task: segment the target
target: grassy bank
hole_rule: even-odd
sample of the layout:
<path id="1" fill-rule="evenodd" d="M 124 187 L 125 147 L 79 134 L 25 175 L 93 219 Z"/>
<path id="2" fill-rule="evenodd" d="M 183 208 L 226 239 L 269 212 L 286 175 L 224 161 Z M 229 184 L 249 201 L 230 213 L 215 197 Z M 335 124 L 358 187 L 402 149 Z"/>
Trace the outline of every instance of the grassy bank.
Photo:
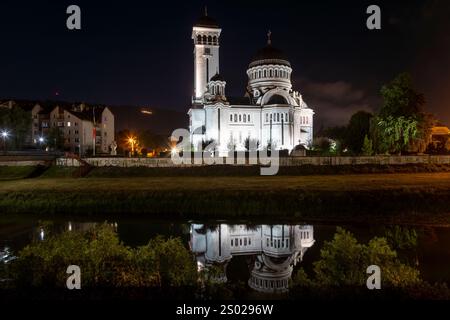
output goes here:
<path id="1" fill-rule="evenodd" d="M 257 166 L 240 166 L 222 165 L 220 166 L 176 167 L 160 167 L 156 168 L 146 167 L 93 167 L 85 177 L 88 178 L 118 178 L 135 177 L 137 178 L 148 177 L 253 177 L 260 176 L 260 168 Z M 355 165 L 323 166 L 307 165 L 287 167 L 280 167 L 277 176 L 293 176 L 326 175 L 369 174 L 412 173 L 427 173 L 450 172 L 450 165 L 428 164 L 412 164 L 410 165 Z M 80 169 L 75 167 L 64 167 L 52 166 L 47 168 L 27 166 L 28 167 L 10 167 L 0 166 L 0 180 L 22 179 L 31 177 L 50 178 L 71 178 L 79 175 Z"/>
<path id="2" fill-rule="evenodd" d="M 316 219 L 362 221 L 369 219 L 386 222 L 395 222 L 404 221 L 411 222 L 450 223 L 450 173 L 442 173 L 315 175 L 296 176 L 212 177 L 147 177 L 105 178 L 90 176 L 86 178 L 40 178 L 11 181 L 3 181 L 0 185 L 0 213 L 43 213 L 88 215 L 105 214 L 144 214 L 160 218 L 203 218 L 224 219 L 243 218 Z"/>

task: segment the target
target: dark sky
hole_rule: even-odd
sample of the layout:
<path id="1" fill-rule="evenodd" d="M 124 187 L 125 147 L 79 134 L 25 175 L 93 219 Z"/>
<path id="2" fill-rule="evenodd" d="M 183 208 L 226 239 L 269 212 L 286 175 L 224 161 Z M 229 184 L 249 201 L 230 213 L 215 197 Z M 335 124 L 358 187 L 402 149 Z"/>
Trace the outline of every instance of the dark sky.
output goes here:
<path id="1" fill-rule="evenodd" d="M 432 112 L 444 123 L 450 124 L 450 1 L 442 0 L 418 1 L 343 1 L 273 1 L 119 1 L 17 1 L 2 0 L 0 6 L 0 75 L 0 98 L 51 99 L 120 105 L 138 105 L 187 111 L 193 87 L 193 66 L 191 28 L 207 4 L 209 15 L 215 18 L 222 28 L 220 56 L 221 73 L 227 81 L 227 94 L 243 96 L 246 83 L 246 69 L 253 54 L 266 43 L 266 33 L 269 28 L 272 32 L 273 45 L 283 50 L 293 66 L 293 87 L 302 93 L 306 102 L 316 111 L 317 125 L 345 124 L 351 113 L 360 109 L 375 110 L 379 107 L 378 91 L 381 85 L 403 70 L 411 72 L 418 90 L 424 92 L 427 102 L 427 111 Z M 82 12 L 82 31 L 70 31 L 66 29 L 66 7 L 71 4 L 80 5 Z M 370 31 L 366 28 L 366 9 L 369 4 L 378 4 L 382 11 L 382 30 Z"/>

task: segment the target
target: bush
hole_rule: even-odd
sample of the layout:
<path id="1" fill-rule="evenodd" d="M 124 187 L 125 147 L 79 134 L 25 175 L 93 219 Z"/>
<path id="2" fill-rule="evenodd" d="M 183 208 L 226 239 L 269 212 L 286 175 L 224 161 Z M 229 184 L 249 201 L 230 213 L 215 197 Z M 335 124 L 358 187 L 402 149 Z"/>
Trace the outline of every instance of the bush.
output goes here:
<path id="1" fill-rule="evenodd" d="M 10 272 L 18 287 L 28 287 L 61 288 L 65 287 L 67 277 L 66 270 L 69 265 L 79 265 L 82 273 L 82 286 L 88 288 L 107 287 L 124 288 L 128 287 L 141 288 L 162 288 L 172 286 L 196 286 L 196 268 L 190 252 L 183 246 L 181 240 L 172 238 L 166 240 L 161 237 L 151 240 L 147 245 L 134 249 L 126 246 L 120 242 L 116 233 L 105 223 L 86 232 L 76 231 L 69 231 L 56 235 L 49 235 L 45 240 L 33 243 L 29 245 L 19 252 L 18 259 L 12 262 Z"/>

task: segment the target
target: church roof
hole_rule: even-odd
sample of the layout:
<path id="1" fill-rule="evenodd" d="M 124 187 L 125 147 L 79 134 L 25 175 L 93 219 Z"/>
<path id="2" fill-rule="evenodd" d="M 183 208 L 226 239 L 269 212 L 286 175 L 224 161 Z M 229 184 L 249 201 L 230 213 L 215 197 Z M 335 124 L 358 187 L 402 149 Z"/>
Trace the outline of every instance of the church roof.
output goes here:
<path id="1" fill-rule="evenodd" d="M 257 52 L 253 57 L 249 66 L 249 67 L 253 67 L 258 65 L 273 64 L 278 64 L 285 65 L 290 67 L 290 63 L 287 59 L 284 53 L 280 50 L 272 46 L 271 36 L 271 32 L 269 30 L 267 45 L 261 49 L 257 51 Z"/>
<path id="2" fill-rule="evenodd" d="M 274 47 L 270 43 L 268 45 L 261 49 L 257 51 L 257 52 L 253 57 L 249 66 L 249 67 L 253 67 L 258 65 L 273 64 L 278 64 L 285 65 L 291 67 L 290 62 L 286 58 L 282 51 Z"/>
<path id="3" fill-rule="evenodd" d="M 205 14 L 199 18 L 197 20 L 194 26 L 198 27 L 215 28 L 219 28 L 219 26 L 215 19 L 212 18 L 206 14 L 206 11 Z"/>
<path id="4" fill-rule="evenodd" d="M 211 77 L 210 81 L 225 81 L 222 76 L 218 73 L 217 73 L 212 77 Z"/>

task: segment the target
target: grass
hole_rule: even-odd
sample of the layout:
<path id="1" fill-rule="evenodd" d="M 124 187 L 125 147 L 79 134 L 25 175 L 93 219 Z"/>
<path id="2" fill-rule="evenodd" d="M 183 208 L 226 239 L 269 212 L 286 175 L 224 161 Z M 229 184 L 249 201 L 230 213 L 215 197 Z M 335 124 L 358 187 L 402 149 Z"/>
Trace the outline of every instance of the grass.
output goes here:
<path id="1" fill-rule="evenodd" d="M 38 169 L 34 166 L 0 166 L 0 181 L 7 180 L 23 179 L 29 176 Z"/>
<path id="2" fill-rule="evenodd" d="M 5 181 L 0 184 L 0 212 L 11 213 L 36 213 L 96 215 L 101 214 L 144 214 L 157 218 L 209 218 L 220 219 L 245 218 L 316 219 L 358 221 L 370 220 L 388 222 L 450 223 L 450 172 L 439 173 L 413 173 L 325 175 L 287 176 L 202 176 L 105 178 L 90 176 L 86 178 L 49 178 L 45 177 L 12 181 Z"/>

